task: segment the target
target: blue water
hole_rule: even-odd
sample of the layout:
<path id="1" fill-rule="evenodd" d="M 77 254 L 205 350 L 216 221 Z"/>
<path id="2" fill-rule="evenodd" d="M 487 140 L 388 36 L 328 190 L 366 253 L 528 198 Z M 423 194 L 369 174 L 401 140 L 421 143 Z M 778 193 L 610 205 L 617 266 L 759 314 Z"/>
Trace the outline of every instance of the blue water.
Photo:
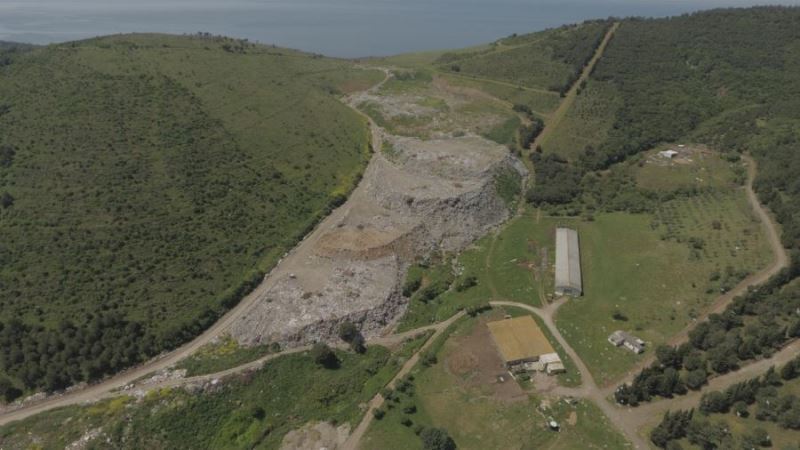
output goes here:
<path id="1" fill-rule="evenodd" d="M 663 16 L 722 6 L 748 6 L 760 3 L 776 3 L 768 0 L 494 0 L 137 0 L 0 0 L 0 39 L 45 44 L 116 33 L 139 32 L 191 33 L 204 31 L 342 57 L 390 55 L 403 52 L 462 47 L 483 43 L 514 33 L 524 33 L 588 19 L 612 16 Z M 800 4 L 800 0 L 783 0 L 787 4 Z"/>

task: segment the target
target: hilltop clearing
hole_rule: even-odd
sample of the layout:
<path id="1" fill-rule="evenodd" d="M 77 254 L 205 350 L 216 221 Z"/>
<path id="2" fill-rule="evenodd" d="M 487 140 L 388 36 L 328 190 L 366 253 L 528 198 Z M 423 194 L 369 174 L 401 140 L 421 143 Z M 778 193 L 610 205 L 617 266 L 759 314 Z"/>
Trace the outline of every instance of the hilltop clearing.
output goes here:
<path id="1" fill-rule="evenodd" d="M 212 36 L 129 35 L 50 46 L 26 52 L 5 52 L 0 67 L 0 236 L 0 378 L 8 377 L 18 390 L 56 389 L 109 374 L 179 345 L 205 329 L 263 278 L 263 273 L 334 205 L 340 204 L 357 181 L 370 153 L 366 121 L 337 99 L 337 94 L 369 86 L 382 78 L 380 72 L 358 69 L 348 62 Z"/>

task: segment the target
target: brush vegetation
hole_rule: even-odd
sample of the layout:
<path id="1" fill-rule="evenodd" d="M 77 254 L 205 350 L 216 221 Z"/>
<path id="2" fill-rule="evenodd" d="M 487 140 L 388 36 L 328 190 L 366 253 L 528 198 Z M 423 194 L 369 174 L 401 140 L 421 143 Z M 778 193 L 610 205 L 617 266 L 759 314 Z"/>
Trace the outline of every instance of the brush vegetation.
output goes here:
<path id="1" fill-rule="evenodd" d="M 332 207 L 340 204 L 359 178 L 369 154 L 366 122 L 336 98 L 339 93 L 368 86 L 381 78 L 380 73 L 355 69 L 351 63 L 209 35 L 191 36 L 131 35 L 96 39 L 29 50 L 16 48 L 0 53 L 0 236 L 0 374 L 20 390 L 59 389 L 78 382 L 93 380 L 170 349 L 195 336 L 258 284 L 267 270 Z"/>
<path id="2" fill-rule="evenodd" d="M 151 391 L 141 399 L 124 396 L 87 406 L 78 406 L 52 411 L 0 428 L 0 445 L 10 448 L 64 448 L 81 438 L 87 430 L 102 429 L 101 437 L 89 441 L 89 448 L 195 449 L 200 448 L 249 449 L 278 449 L 286 433 L 308 423 L 325 421 L 335 425 L 349 424 L 354 427 L 362 414 L 359 404 L 368 401 L 387 384 L 404 362 L 430 335 L 424 335 L 406 342 L 393 353 L 384 347 L 371 346 L 363 354 L 335 351 L 338 366 L 332 370 L 315 362 L 312 352 L 282 356 L 268 363 L 259 371 L 234 375 L 214 385 L 207 384 L 202 390 L 164 389 Z"/>

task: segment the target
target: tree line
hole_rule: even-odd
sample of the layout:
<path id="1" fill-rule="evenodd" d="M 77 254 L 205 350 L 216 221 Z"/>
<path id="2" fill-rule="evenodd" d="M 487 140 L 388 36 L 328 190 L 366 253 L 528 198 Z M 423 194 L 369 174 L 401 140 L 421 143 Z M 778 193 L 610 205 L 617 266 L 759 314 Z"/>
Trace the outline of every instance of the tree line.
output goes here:
<path id="1" fill-rule="evenodd" d="M 698 411 L 703 415 L 734 413 L 738 417 L 745 418 L 753 415 L 757 421 L 773 422 L 786 429 L 800 430 L 800 398 L 790 393 L 783 393 L 780 389 L 784 384 L 800 377 L 800 356 L 796 356 L 778 371 L 772 366 L 763 375 L 730 386 L 723 391 L 713 391 L 705 393 L 700 400 Z M 675 441 L 686 438 L 693 444 L 699 445 L 705 449 L 722 448 L 733 448 L 734 438 L 723 425 L 711 423 L 706 419 L 697 417 L 694 410 L 685 411 L 667 412 L 660 423 L 650 433 L 650 440 L 660 448 L 676 449 L 680 447 Z M 765 432 L 755 429 L 737 439 L 744 448 L 767 447 L 771 444 L 768 436 Z"/>
<path id="2" fill-rule="evenodd" d="M 619 386 L 615 393 L 617 403 L 635 406 L 657 396 L 670 398 L 675 395 L 684 395 L 689 389 L 698 390 L 706 383 L 709 376 L 723 374 L 736 370 L 745 362 L 770 356 L 791 340 L 800 337 L 800 319 L 796 312 L 800 306 L 800 286 L 785 284 L 798 276 L 797 264 L 793 264 L 792 268 L 784 270 L 764 285 L 736 298 L 723 313 L 711 315 L 689 332 L 689 341 L 676 347 L 660 345 L 656 350 L 656 361 L 636 375 L 632 383 Z"/>

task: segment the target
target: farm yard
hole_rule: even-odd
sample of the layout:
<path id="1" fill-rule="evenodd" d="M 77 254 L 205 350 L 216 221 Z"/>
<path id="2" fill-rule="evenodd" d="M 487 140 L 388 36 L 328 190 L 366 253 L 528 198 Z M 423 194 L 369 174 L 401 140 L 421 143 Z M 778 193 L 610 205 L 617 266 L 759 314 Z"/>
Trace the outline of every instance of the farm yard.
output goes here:
<path id="1" fill-rule="evenodd" d="M 454 330 L 438 347 L 430 350 L 436 357 L 436 362 L 428 365 L 420 364 L 412 373 L 412 377 L 392 393 L 380 420 L 375 420 L 362 441 L 361 449 L 405 448 L 422 449 L 420 438 L 414 434 L 419 426 L 445 428 L 460 448 L 469 449 L 506 448 L 511 449 L 534 449 L 544 447 L 558 449 L 593 448 L 625 448 L 625 439 L 615 432 L 599 410 L 590 403 L 578 400 L 571 404 L 559 399 L 525 392 L 508 375 L 488 333 L 485 323 L 502 318 L 508 311 L 497 309 L 473 319 L 465 319 L 453 325 Z M 546 424 L 550 417 L 561 425 L 561 432 L 551 431 Z M 407 412 L 412 404 L 415 412 Z"/>
<path id="2" fill-rule="evenodd" d="M 555 316 L 559 329 L 588 365 L 600 384 L 610 383 L 643 358 L 611 346 L 606 339 L 615 329 L 623 329 L 641 337 L 653 348 L 690 323 L 723 289 L 729 289 L 747 274 L 765 266 L 771 257 L 760 223 L 755 220 L 741 190 L 716 190 L 686 198 L 678 198 L 662 205 L 653 214 L 597 213 L 591 221 L 575 218 L 554 218 L 528 208 L 497 232 L 482 239 L 457 257 L 450 257 L 427 269 L 421 269 L 423 286 L 438 285 L 439 294 L 424 303 L 417 295 L 411 297 L 409 309 L 400 326 L 403 330 L 445 319 L 458 309 L 485 304 L 487 299 L 512 301 L 542 307 L 552 300 L 555 227 L 562 226 L 576 228 L 580 235 L 585 295 L 567 302 Z M 474 286 L 461 290 L 456 288 L 466 277 L 474 277 Z"/>

